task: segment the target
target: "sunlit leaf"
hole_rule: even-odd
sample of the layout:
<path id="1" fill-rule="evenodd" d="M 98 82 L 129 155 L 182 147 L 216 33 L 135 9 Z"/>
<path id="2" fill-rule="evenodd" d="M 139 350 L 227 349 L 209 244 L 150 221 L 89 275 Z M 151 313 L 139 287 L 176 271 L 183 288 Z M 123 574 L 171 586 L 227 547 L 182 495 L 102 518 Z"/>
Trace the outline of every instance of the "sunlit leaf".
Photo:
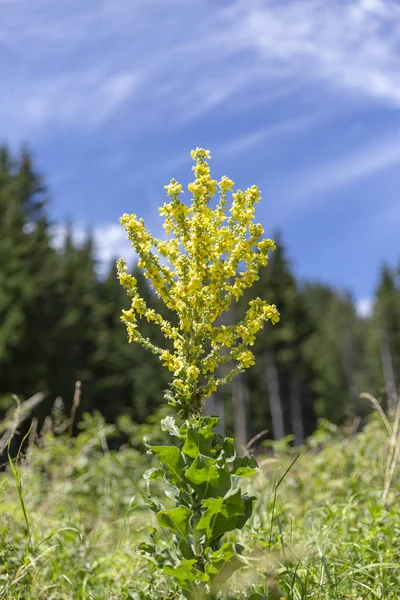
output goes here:
<path id="1" fill-rule="evenodd" d="M 202 506 L 205 510 L 196 528 L 199 531 L 203 531 L 210 543 L 220 538 L 224 533 L 236 529 L 237 525 L 237 519 L 244 514 L 245 506 L 242 500 L 240 488 L 238 490 L 224 498 L 209 498 L 203 501 Z"/>
<path id="2" fill-rule="evenodd" d="M 206 497 L 224 496 L 231 487 L 231 480 L 229 471 L 226 464 L 220 465 L 216 460 L 200 454 L 195 459 L 190 467 L 186 472 L 186 477 L 196 491 L 201 492 Z"/>
<path id="3" fill-rule="evenodd" d="M 157 515 L 157 519 L 160 525 L 168 529 L 180 538 L 187 540 L 189 536 L 189 521 L 192 515 L 190 509 L 184 506 L 173 509 L 160 511 Z"/>
<path id="4" fill-rule="evenodd" d="M 175 446 L 151 446 L 151 450 L 158 458 L 166 470 L 169 478 L 172 483 L 177 483 L 182 481 L 183 473 L 183 469 L 185 466 L 184 460 L 179 449 Z"/>

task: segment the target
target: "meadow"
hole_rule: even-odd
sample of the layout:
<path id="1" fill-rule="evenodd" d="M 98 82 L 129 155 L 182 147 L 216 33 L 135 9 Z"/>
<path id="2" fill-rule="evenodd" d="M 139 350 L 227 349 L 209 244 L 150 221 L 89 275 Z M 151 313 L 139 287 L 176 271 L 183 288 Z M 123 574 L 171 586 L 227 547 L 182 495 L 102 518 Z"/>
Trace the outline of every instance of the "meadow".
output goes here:
<path id="1" fill-rule="evenodd" d="M 146 425 L 137 426 L 126 418 L 116 427 L 106 424 L 99 414 L 83 416 L 76 437 L 69 436 L 69 420 L 64 414 L 62 404 L 58 402 L 38 433 L 33 422 L 24 451 L 9 462 L 5 471 L 0 474 L 0 598 L 6 600 L 151 600 L 182 598 L 173 579 L 162 573 L 139 554 L 138 547 L 141 542 L 155 541 L 168 552 L 172 538 L 167 530 L 158 527 L 155 517 L 145 504 L 146 488 L 151 484 L 153 495 L 163 495 L 162 482 L 143 480 L 143 474 L 154 462 L 139 442 L 145 433 L 152 441 L 167 442 L 166 435 L 158 426 L 164 409 L 153 416 Z M 234 599 L 302 600 L 308 598 L 331 600 L 346 599 L 394 599 L 400 597 L 400 510 L 398 499 L 400 480 L 396 469 L 398 442 L 396 436 L 399 415 L 387 420 L 375 411 L 362 431 L 355 433 L 351 426 L 341 429 L 323 420 L 302 451 L 291 447 L 290 439 L 259 445 L 256 455 L 261 469 L 248 483 L 257 496 L 253 515 L 244 530 L 225 535 L 244 547 L 244 568 L 225 584 L 221 598 Z M 127 441 L 121 446 L 116 446 L 116 435 L 120 440 L 122 430 Z"/>
<path id="2" fill-rule="evenodd" d="M 292 278 L 276 277 L 286 294 L 275 294 L 278 306 L 291 305 L 289 313 L 261 297 L 247 296 L 276 246 L 255 219 L 255 205 L 262 199 L 257 186 L 233 192 L 234 182 L 224 175 L 219 182 L 210 177 L 209 151 L 197 148 L 191 152 L 195 180 L 187 186 L 192 196 L 189 206 L 179 200 L 184 188 L 173 178 L 165 188 L 169 199 L 160 209 L 168 239 L 156 239 L 134 213 L 120 218 L 139 260 L 131 274 L 124 259 L 117 260 L 117 276 L 131 303 L 121 314 L 130 342 L 143 346 L 148 356 L 127 353 L 119 368 L 130 375 L 134 355 L 141 376 L 132 389 L 126 379 L 115 378 L 114 361 L 119 362 L 107 334 L 100 345 L 73 342 L 45 347 L 78 349 L 95 359 L 93 372 L 84 370 L 83 395 L 99 388 L 104 401 L 86 404 L 87 412 L 80 412 L 81 381 L 77 384 L 71 409 L 65 410 L 60 393 L 48 417 L 50 393 L 39 395 L 8 409 L 0 429 L 0 600 L 291 600 L 388 599 L 400 597 L 398 474 L 396 468 L 400 452 L 400 402 L 396 404 L 391 345 L 383 335 L 385 396 L 381 403 L 365 393 L 363 411 L 358 400 L 354 346 L 342 335 L 348 328 L 329 328 L 334 346 L 340 345 L 339 367 L 321 342 L 315 321 L 304 329 L 305 318 Z M 218 431 L 220 416 L 205 415 L 204 404 L 220 388 L 231 385 L 235 435 Z M 264 386 L 253 386 L 253 404 L 246 401 L 244 371 L 257 363 Z M 272 431 L 262 431 L 254 406 L 267 393 Z M 313 432 L 305 441 L 302 412 L 326 417 L 332 413 L 342 428 L 323 418 L 307 430 Z M 112 303 L 89 324 L 91 332 L 101 320 L 121 323 Z M 19 373 L 35 374 L 35 363 L 21 354 L 15 382 L 20 386 Z M 148 359 L 150 354 L 171 373 L 168 390 Z M 344 402 L 334 385 L 341 367 L 345 369 L 348 398 Z M 266 323 L 270 332 L 276 324 L 277 337 L 262 336 L 263 346 L 256 345 L 256 337 Z M 119 403 L 129 400 L 131 390 L 141 417 Z M 77 312 L 67 306 L 65 316 L 82 330 Z M 300 369 L 298 358 L 311 355 L 313 369 Z M 326 322 L 325 291 L 319 299 L 321 324 Z M 168 404 L 162 405 L 152 382 L 158 382 Z M 150 337 L 144 323 L 156 325 L 160 335 Z M 285 438 L 285 423 L 290 415 L 293 434 Z M 138 268 L 151 283 L 153 295 L 140 278 Z M 146 386 L 151 402 L 137 396 Z M 209 204 L 219 189 L 216 208 Z M 280 383 L 289 401 L 281 401 Z M 247 431 L 257 434 L 246 445 Z M 386 298 L 398 300 L 397 288 Z M 397 315 L 390 302 L 385 313 Z M 78 294 L 91 305 L 92 295 Z M 374 331 L 381 336 L 381 316 Z M 253 417 L 251 428 L 246 425 L 246 415 Z M 223 400 L 214 413 L 222 415 Z M 311 339 L 311 346 L 302 346 L 303 339 Z M 397 321 L 387 330 L 397 332 Z M 237 312 L 241 298 L 245 305 Z"/>

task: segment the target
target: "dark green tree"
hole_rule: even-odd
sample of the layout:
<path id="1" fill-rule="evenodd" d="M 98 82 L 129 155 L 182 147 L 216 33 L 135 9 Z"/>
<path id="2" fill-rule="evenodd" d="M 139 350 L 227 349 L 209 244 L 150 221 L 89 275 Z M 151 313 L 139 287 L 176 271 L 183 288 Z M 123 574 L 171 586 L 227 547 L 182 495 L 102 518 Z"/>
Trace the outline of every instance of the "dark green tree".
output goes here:
<path id="1" fill-rule="evenodd" d="M 117 279 L 114 263 L 104 280 L 98 283 L 98 300 L 97 309 L 99 325 L 96 351 L 94 355 L 94 376 L 95 384 L 94 391 L 95 405 L 111 421 L 119 414 L 128 413 L 137 421 L 142 422 L 156 409 L 168 384 L 168 376 L 157 357 L 136 345 L 127 343 L 126 329 L 120 319 L 121 310 L 129 307 L 129 300 Z M 141 292 L 148 305 L 159 311 L 157 298 L 150 291 L 147 283 L 140 269 L 136 268 L 132 271 L 138 282 Z M 157 338 L 160 345 L 165 342 L 157 328 L 152 324 L 143 323 L 142 332 L 148 337 Z"/>
<path id="2" fill-rule="evenodd" d="M 74 241 L 72 229 L 69 225 L 62 248 L 59 252 L 59 262 L 55 287 L 53 291 L 54 311 L 51 329 L 43 333 L 51 349 L 49 359 L 51 367 L 49 375 L 49 385 L 53 396 L 61 396 L 67 407 L 71 405 L 76 380 L 82 381 L 82 409 L 93 409 L 94 396 L 93 357 L 96 349 L 99 332 L 99 324 L 96 308 L 98 302 L 96 266 L 92 236 L 88 235 L 81 244 Z"/>
<path id="3" fill-rule="evenodd" d="M 399 271 L 384 265 L 381 270 L 377 291 L 372 321 L 370 326 L 369 347 L 369 367 L 374 378 L 375 393 L 379 395 L 383 392 L 387 407 L 392 409 L 396 406 L 398 389 L 400 378 L 400 280 Z"/>
<path id="4" fill-rule="evenodd" d="M 313 331 L 306 343 L 305 350 L 305 355 L 314 372 L 312 387 L 316 397 L 315 410 L 318 417 L 324 417 L 336 423 L 343 422 L 347 417 L 362 413 L 362 404 L 359 400 L 359 393 L 365 390 L 366 381 L 365 326 L 357 315 L 354 303 L 349 294 L 341 294 L 324 285 L 318 284 L 304 286 L 304 297 L 310 318 L 313 322 Z"/>
<path id="5" fill-rule="evenodd" d="M 279 439 L 292 432 L 297 443 L 303 443 L 305 432 L 309 430 L 304 425 L 305 416 L 310 417 L 310 393 L 307 386 L 308 368 L 303 356 L 302 347 L 304 339 L 309 335 L 311 324 L 282 243 L 278 232 L 275 236 L 276 250 L 271 254 L 269 264 L 260 271 L 260 279 L 252 288 L 256 295 L 277 305 L 281 315 L 280 324 L 261 333 L 255 344 L 256 364 L 249 373 L 251 408 L 254 424 L 258 430 L 269 428 L 271 438 Z"/>
<path id="6" fill-rule="evenodd" d="M 58 262 L 57 252 L 51 247 L 49 225 L 45 210 L 46 204 L 46 192 L 40 176 L 33 170 L 31 156 L 25 148 L 15 159 L 6 147 L 1 147 L 0 152 L 0 394 L 4 396 L 13 393 L 24 397 L 48 388 L 48 350 L 45 333 L 49 328 L 53 309 L 52 298 Z"/>

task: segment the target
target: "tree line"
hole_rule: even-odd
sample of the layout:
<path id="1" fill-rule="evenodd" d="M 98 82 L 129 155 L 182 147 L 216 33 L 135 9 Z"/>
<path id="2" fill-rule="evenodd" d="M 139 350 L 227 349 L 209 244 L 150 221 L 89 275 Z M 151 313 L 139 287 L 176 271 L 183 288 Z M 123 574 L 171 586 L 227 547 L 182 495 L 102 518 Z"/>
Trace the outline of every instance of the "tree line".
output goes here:
<path id="1" fill-rule="evenodd" d="M 67 408 L 71 405 L 76 381 L 82 382 L 82 411 L 99 410 L 110 422 L 127 413 L 135 422 L 144 422 L 162 402 L 169 376 L 156 356 L 127 341 L 125 328 L 120 322 L 121 310 L 130 304 L 117 279 L 113 262 L 104 276 L 99 276 L 92 236 L 79 243 L 74 238 L 72 225 L 67 231 L 61 246 L 55 246 L 49 217 L 46 187 L 33 165 L 32 157 L 26 148 L 14 156 L 6 146 L 0 148 L 0 414 L 12 403 L 11 393 L 23 399 L 45 390 L 46 398 L 36 410 L 39 419 L 48 413 L 57 397 L 62 397 Z M 339 424 L 356 417 L 362 420 L 370 409 L 369 402 L 360 398 L 360 392 L 368 392 L 378 397 L 386 409 L 394 406 L 400 371 L 400 269 L 383 265 L 377 283 L 372 314 L 368 317 L 358 316 L 354 300 L 350 294 L 320 283 L 297 281 L 278 234 L 277 248 L 250 293 L 277 305 L 282 316 L 277 327 L 267 326 L 255 343 L 256 365 L 229 387 L 207 401 L 206 412 L 223 414 L 224 427 L 235 428 L 240 444 L 264 429 L 276 440 L 290 434 L 298 444 L 315 428 L 317 420 L 322 417 Z M 164 311 L 138 268 L 132 265 L 147 303 L 160 312 Z M 143 323 L 144 334 L 163 344 L 162 334 L 153 324 Z M 241 317 L 249 297 L 245 297 L 226 316 L 227 320 Z"/>

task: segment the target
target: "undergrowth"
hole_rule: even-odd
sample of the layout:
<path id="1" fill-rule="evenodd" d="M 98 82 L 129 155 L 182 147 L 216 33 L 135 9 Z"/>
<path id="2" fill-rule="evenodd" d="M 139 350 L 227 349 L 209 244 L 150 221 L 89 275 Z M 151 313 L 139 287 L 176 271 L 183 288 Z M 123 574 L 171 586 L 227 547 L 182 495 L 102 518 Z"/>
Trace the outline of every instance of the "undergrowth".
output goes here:
<path id="1" fill-rule="evenodd" d="M 24 454 L 12 460 L 0 477 L 0 598 L 6 600 L 78 600 L 83 599 L 147 600 L 179 599 L 179 593 L 172 580 L 155 569 L 135 551 L 141 542 L 154 542 L 168 550 L 171 542 L 168 531 L 158 527 L 154 516 L 145 504 L 146 484 L 142 474 L 153 465 L 153 458 L 134 446 L 144 431 L 125 419 L 121 427 L 132 436 L 131 443 L 112 451 L 115 428 L 105 424 L 100 415 L 86 415 L 75 438 L 68 436 L 68 420 L 63 417 L 60 405 L 56 407 L 39 434 L 32 427 Z M 261 471 L 251 480 L 257 500 L 249 525 L 238 533 L 226 534 L 226 539 L 252 549 L 247 558 L 248 567 L 226 585 L 221 598 L 257 600 L 261 598 L 295 600 L 314 599 L 394 599 L 400 597 L 400 534 L 399 479 L 395 468 L 390 488 L 383 498 L 385 476 L 391 445 L 388 430 L 376 414 L 361 433 L 350 435 L 323 421 L 298 460 L 291 465 L 299 452 L 283 442 L 257 454 Z M 143 427 L 149 436 L 161 441 L 163 433 L 156 424 Z M 153 495 L 162 494 L 162 483 L 155 481 L 151 483 Z M 290 469 L 277 488 L 277 484 L 290 465 Z"/>

